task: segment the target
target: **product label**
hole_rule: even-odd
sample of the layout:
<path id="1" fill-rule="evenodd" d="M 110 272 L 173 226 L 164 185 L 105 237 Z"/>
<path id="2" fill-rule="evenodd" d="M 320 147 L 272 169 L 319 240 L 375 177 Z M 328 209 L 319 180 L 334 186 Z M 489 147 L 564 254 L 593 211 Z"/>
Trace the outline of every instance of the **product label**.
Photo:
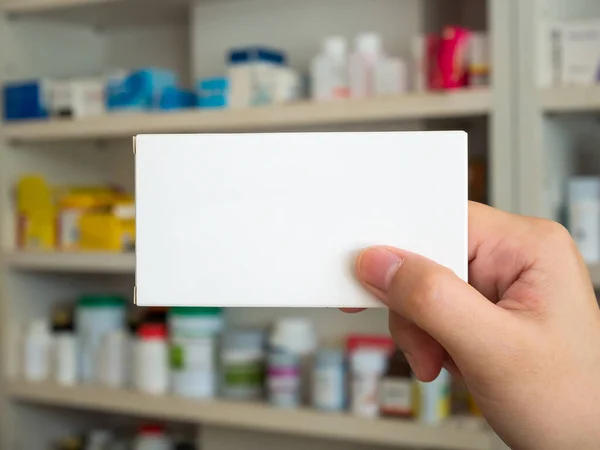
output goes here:
<path id="1" fill-rule="evenodd" d="M 373 417 L 377 415 L 379 407 L 378 404 L 378 376 L 374 375 L 354 375 L 352 383 L 352 412 L 355 414 L 368 417 Z"/>
<path id="2" fill-rule="evenodd" d="M 215 363 L 214 358 L 213 339 L 179 339 L 173 343 L 170 349 L 170 364 L 172 369 L 178 371 L 202 371 L 213 370 Z"/>
<path id="3" fill-rule="evenodd" d="M 413 409 L 413 382 L 409 379 L 401 379 L 387 378 L 382 380 L 379 393 L 381 409 L 386 413 L 390 414 L 407 415 L 411 414 Z"/>
<path id="4" fill-rule="evenodd" d="M 227 386 L 233 386 L 237 387 L 242 386 L 253 386 L 261 387 L 264 377 L 264 365 L 262 361 L 247 361 L 234 363 L 228 362 L 223 365 L 224 377 L 224 381 Z"/>
<path id="5" fill-rule="evenodd" d="M 281 406 L 295 406 L 300 403 L 301 393 L 300 371 L 296 368 L 288 368 L 282 367 L 280 368 L 270 368 L 268 378 L 268 386 L 269 398 L 272 403 Z"/>
<path id="6" fill-rule="evenodd" d="M 320 369 L 316 370 L 313 382 L 313 403 L 315 407 L 325 409 L 342 409 L 345 403 L 344 392 L 344 375 L 343 370 L 336 368 L 328 368 L 326 369 Z"/>

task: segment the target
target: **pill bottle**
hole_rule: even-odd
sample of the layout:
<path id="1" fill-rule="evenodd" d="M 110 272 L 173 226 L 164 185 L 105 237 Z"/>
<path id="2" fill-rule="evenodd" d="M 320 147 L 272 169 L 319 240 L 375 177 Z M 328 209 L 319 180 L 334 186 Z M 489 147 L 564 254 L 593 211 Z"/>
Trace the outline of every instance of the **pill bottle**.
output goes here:
<path id="1" fill-rule="evenodd" d="M 273 406 L 283 408 L 298 408 L 301 404 L 301 359 L 298 354 L 279 350 L 280 351 L 271 351 L 268 358 L 267 379 L 268 400 Z"/>
<path id="2" fill-rule="evenodd" d="M 139 391 L 156 395 L 165 394 L 169 387 L 168 347 L 167 344 L 167 329 L 165 325 L 161 324 L 148 323 L 140 326 L 138 333 L 138 341 L 136 346 L 134 372 L 135 386 Z"/>
<path id="3" fill-rule="evenodd" d="M 433 381 L 429 383 L 425 383 L 420 381 L 417 382 L 418 416 L 419 420 L 427 424 L 438 424 L 445 420 L 450 415 L 451 397 L 451 378 L 449 373 L 446 369 L 442 369 L 440 375 Z"/>
<path id="4" fill-rule="evenodd" d="M 24 341 L 24 356 L 23 361 L 24 365 L 23 370 L 26 381 L 45 381 L 49 378 L 50 372 L 50 360 L 52 340 L 48 323 L 42 319 L 37 319 L 30 323 L 27 330 Z"/>
<path id="5" fill-rule="evenodd" d="M 351 412 L 356 415 L 368 418 L 377 417 L 379 412 L 378 395 L 379 384 L 386 368 L 387 358 L 387 353 L 381 350 L 364 348 L 357 350 L 351 354 L 350 358 L 351 374 Z"/>
<path id="6" fill-rule="evenodd" d="M 100 383 L 108 387 L 117 388 L 121 388 L 126 385 L 127 373 L 127 363 L 129 339 L 126 330 L 116 330 L 106 333 L 103 337 L 100 349 L 99 378 Z"/>
<path id="7" fill-rule="evenodd" d="M 52 343 L 52 363 L 53 379 L 57 384 L 65 386 L 72 386 L 78 382 L 77 345 L 77 339 L 74 330 L 73 318 L 71 312 L 65 309 L 58 309 L 53 313 L 52 326 L 52 332 L 53 336 Z"/>
<path id="8" fill-rule="evenodd" d="M 99 362 L 101 343 L 105 334 L 114 331 L 122 330 L 125 325 L 126 312 L 125 307 L 125 301 L 122 297 L 114 295 L 85 295 L 79 298 L 76 310 L 76 324 L 81 378 L 83 382 L 94 382 L 99 381 Z"/>
<path id="9" fill-rule="evenodd" d="M 347 49 L 347 44 L 344 38 L 337 36 L 333 36 L 325 39 L 323 43 L 323 50 L 313 60 L 311 66 L 312 98 L 319 101 L 326 100 L 349 98 L 349 71 Z"/>
<path id="10" fill-rule="evenodd" d="M 174 445 L 167 435 L 163 427 L 159 425 L 148 424 L 141 426 L 134 440 L 133 450 L 171 450 Z"/>
<path id="11" fill-rule="evenodd" d="M 358 35 L 355 41 L 355 48 L 350 58 L 350 93 L 353 98 L 363 98 L 372 97 L 375 92 L 375 68 L 384 57 L 381 36 L 375 33 L 363 33 Z"/>
<path id="12" fill-rule="evenodd" d="M 221 357 L 223 374 L 222 387 L 223 397 L 241 400 L 257 400 L 263 397 L 263 392 L 266 364 L 266 336 L 264 330 L 233 330 L 226 333 L 223 338 L 223 348 Z"/>
<path id="13" fill-rule="evenodd" d="M 312 384 L 312 405 L 317 409 L 325 411 L 340 411 L 344 409 L 346 405 L 346 371 L 343 351 L 327 349 L 318 352 L 315 359 Z"/>
<path id="14" fill-rule="evenodd" d="M 220 334 L 223 328 L 223 314 L 221 308 L 205 307 L 179 307 L 170 309 L 168 316 L 169 329 L 171 335 L 170 358 L 170 366 L 172 371 L 173 393 L 179 396 L 198 399 L 212 398 L 216 396 L 218 384 L 217 355 Z"/>
<path id="15" fill-rule="evenodd" d="M 386 417 L 410 418 L 413 414 L 413 404 L 415 392 L 412 372 L 409 364 L 402 352 L 397 349 L 389 359 L 387 370 L 381 381 L 379 392 L 380 415 Z"/>
<path id="16" fill-rule="evenodd" d="M 309 403 L 311 391 L 310 385 L 314 354 L 316 350 L 316 334 L 313 323 L 309 319 L 301 317 L 282 318 L 275 323 L 269 339 L 269 347 L 271 351 L 294 355 L 300 360 L 300 378 L 301 400 L 303 404 Z"/>

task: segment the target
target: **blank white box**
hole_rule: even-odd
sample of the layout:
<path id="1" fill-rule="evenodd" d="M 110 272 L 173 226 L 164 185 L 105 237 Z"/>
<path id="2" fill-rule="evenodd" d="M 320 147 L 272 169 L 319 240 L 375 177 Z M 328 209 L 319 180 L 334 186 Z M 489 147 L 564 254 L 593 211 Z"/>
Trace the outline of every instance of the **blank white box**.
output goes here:
<path id="1" fill-rule="evenodd" d="M 355 258 L 360 250 L 372 245 L 391 245 L 421 254 L 451 269 L 462 279 L 467 279 L 468 151 L 466 132 L 402 132 L 366 133 L 211 134 L 195 135 L 140 135 L 135 139 L 136 167 L 136 303 L 141 306 L 308 307 L 376 307 L 383 306 L 364 290 L 354 276 Z"/>

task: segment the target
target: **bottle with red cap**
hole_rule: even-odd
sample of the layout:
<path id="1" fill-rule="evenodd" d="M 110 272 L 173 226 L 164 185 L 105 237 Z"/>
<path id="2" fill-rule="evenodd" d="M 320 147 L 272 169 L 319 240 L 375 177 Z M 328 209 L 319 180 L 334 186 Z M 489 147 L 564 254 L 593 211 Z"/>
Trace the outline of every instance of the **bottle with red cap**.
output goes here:
<path id="1" fill-rule="evenodd" d="M 134 379 L 136 388 L 141 391 L 150 394 L 159 395 L 167 393 L 169 386 L 168 348 L 167 341 L 167 328 L 165 324 L 159 323 L 147 323 L 140 326 L 138 330 L 138 340 L 135 351 L 134 364 Z"/>
<path id="2" fill-rule="evenodd" d="M 151 424 L 141 426 L 134 441 L 133 450 L 172 450 L 173 444 L 166 433 L 164 429 L 161 425 Z"/>

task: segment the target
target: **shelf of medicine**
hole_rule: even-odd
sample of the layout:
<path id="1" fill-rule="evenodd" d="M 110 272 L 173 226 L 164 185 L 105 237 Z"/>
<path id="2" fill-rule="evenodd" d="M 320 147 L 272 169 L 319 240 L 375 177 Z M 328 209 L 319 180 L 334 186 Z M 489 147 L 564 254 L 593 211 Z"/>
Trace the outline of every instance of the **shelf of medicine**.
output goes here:
<path id="1" fill-rule="evenodd" d="M 600 112 L 600 85 L 596 86 L 579 86 L 552 88 L 541 90 L 539 94 L 539 103 L 542 110 L 547 113 L 572 113 L 598 111 Z"/>
<path id="2" fill-rule="evenodd" d="M 45 405 L 182 422 L 278 433 L 374 445 L 445 450 L 486 450 L 492 447 L 492 435 L 484 428 L 479 430 L 463 429 L 451 425 L 431 426 L 407 421 L 391 420 L 372 420 L 353 417 L 345 414 L 328 414 L 307 409 L 297 410 L 280 410 L 261 403 L 245 403 L 217 400 L 202 402 L 182 398 L 144 395 L 129 391 L 97 387 L 63 387 L 52 384 L 15 381 L 8 384 L 8 395 L 14 400 L 26 403 Z"/>
<path id="3" fill-rule="evenodd" d="M 132 274 L 135 272 L 135 253 L 114 253 L 92 252 L 87 253 L 65 252 L 14 252 L 5 254 L 4 259 L 9 268 L 24 271 L 82 273 L 128 274 Z"/>
<path id="4" fill-rule="evenodd" d="M 175 133 L 279 131 L 316 127 L 374 123 L 416 119 L 464 117 L 485 115 L 490 112 L 491 96 L 488 89 L 466 89 L 460 91 L 437 93 L 418 93 L 364 100 L 349 100 L 319 103 L 305 102 L 288 105 L 214 111 L 192 111 L 149 113 L 117 113 L 94 118 L 71 120 L 28 121 L 4 124 L 0 130 L 0 134 L 9 140 L 27 142 L 41 142 L 65 140 L 113 138 L 129 138 L 136 134 Z"/>

